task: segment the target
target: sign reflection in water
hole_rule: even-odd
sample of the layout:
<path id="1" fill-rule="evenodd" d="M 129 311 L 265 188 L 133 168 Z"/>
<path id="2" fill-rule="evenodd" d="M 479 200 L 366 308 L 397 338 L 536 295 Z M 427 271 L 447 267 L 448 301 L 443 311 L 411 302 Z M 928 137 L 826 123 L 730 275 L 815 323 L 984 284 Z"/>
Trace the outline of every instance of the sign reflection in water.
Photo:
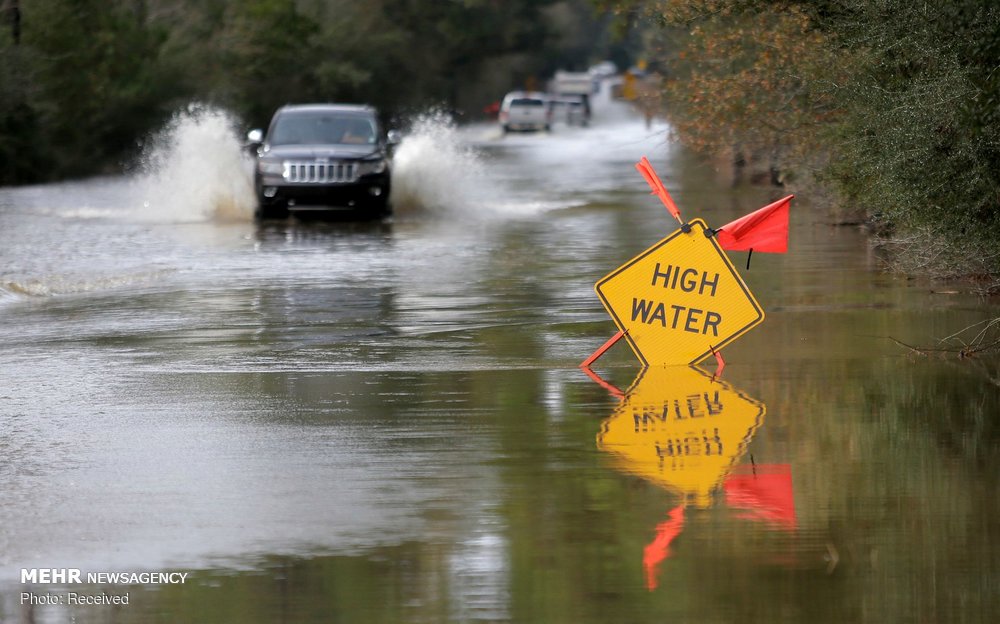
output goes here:
<path id="1" fill-rule="evenodd" d="M 601 379 L 597 380 L 622 398 L 612 415 L 603 422 L 597 438 L 598 448 L 612 455 L 615 468 L 641 477 L 679 495 L 682 503 L 668 512 L 668 519 L 656 526 L 656 536 L 644 551 L 647 588 L 657 587 L 657 567 L 671 554 L 670 545 L 685 527 L 685 510 L 690 507 L 704 509 L 710 507 L 718 494 L 723 491 L 727 507 L 740 510 L 737 517 L 768 522 L 784 529 L 795 530 L 796 520 L 790 467 L 786 465 L 739 465 L 752 438 L 763 422 L 766 411 L 765 405 L 695 366 L 645 367 L 625 393 L 618 393 Z"/>

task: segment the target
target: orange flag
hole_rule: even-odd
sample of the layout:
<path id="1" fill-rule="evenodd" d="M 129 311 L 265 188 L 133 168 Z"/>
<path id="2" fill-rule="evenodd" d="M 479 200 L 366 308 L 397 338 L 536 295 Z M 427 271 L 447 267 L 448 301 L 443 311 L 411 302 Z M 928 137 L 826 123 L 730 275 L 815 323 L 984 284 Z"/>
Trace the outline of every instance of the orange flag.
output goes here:
<path id="1" fill-rule="evenodd" d="M 667 191 L 663 184 L 653 169 L 645 155 L 636 165 L 636 169 L 642 174 L 652 190 L 651 194 L 657 195 L 668 210 L 679 222 L 682 222 L 680 215 L 679 210 Z"/>
<path id="2" fill-rule="evenodd" d="M 718 228 L 716 238 L 722 248 L 731 251 L 749 250 L 774 253 L 786 253 L 787 247 L 790 202 L 794 195 L 790 195 Z"/>

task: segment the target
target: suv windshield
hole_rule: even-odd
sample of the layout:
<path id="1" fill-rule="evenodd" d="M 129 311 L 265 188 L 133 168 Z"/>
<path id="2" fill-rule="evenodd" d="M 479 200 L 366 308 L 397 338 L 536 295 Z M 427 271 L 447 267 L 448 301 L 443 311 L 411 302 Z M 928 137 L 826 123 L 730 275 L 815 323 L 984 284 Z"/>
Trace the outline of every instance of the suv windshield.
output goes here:
<path id="1" fill-rule="evenodd" d="M 370 145 L 376 143 L 376 131 L 373 119 L 364 116 L 325 112 L 299 113 L 281 115 L 275 122 L 269 138 L 272 145 L 304 144 L 355 144 Z"/>

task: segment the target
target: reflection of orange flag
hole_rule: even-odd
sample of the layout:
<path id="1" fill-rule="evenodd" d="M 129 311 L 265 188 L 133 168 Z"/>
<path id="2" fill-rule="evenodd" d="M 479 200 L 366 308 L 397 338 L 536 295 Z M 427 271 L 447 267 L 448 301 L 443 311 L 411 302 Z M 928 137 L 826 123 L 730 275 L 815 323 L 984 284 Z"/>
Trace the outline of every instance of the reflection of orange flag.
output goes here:
<path id="1" fill-rule="evenodd" d="M 646 574 L 647 589 L 652 590 L 657 587 L 656 567 L 671 554 L 669 548 L 670 544 L 679 534 L 683 528 L 684 522 L 684 506 L 680 505 L 671 510 L 668 514 L 670 519 L 658 525 L 656 538 L 650 544 L 645 547 L 643 561 Z"/>
<path id="2" fill-rule="evenodd" d="M 716 238 L 722 248 L 731 251 L 752 250 L 760 252 L 785 253 L 787 249 L 790 201 L 795 195 L 790 195 L 723 226 L 717 230 Z"/>
<path id="3" fill-rule="evenodd" d="M 791 472 L 791 467 L 785 463 L 774 465 L 757 465 L 751 474 L 746 474 L 746 466 L 741 467 L 740 474 L 732 474 L 725 479 L 724 486 L 727 504 L 731 507 L 744 510 L 743 518 L 763 521 L 792 530 L 797 527 L 797 521 Z"/>
<path id="4" fill-rule="evenodd" d="M 681 219 L 679 210 L 667 191 L 663 184 L 653 169 L 648 159 L 644 156 L 636 165 L 636 169 L 642 174 L 652 190 L 651 194 L 657 195 L 668 210 L 680 223 Z"/>

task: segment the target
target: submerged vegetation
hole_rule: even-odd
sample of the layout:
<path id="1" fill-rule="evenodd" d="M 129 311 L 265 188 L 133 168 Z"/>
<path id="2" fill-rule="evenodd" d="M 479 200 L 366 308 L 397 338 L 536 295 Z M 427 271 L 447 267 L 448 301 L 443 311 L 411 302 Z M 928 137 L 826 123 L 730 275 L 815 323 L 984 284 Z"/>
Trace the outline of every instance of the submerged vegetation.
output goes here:
<path id="1" fill-rule="evenodd" d="M 903 0 L 673 0 L 622 0 L 603 3 L 620 14 L 655 22 L 647 43 L 653 66 L 665 77 L 659 102 L 684 142 L 712 155 L 728 153 L 736 163 L 754 161 L 775 183 L 807 188 L 813 196 L 818 184 L 835 192 L 836 203 L 872 226 L 900 269 L 943 278 L 971 278 L 982 293 L 1000 292 L 1000 167 L 1000 23 L 1000 7 L 990 0 L 960 0 L 944 3 L 914 3 Z"/>

